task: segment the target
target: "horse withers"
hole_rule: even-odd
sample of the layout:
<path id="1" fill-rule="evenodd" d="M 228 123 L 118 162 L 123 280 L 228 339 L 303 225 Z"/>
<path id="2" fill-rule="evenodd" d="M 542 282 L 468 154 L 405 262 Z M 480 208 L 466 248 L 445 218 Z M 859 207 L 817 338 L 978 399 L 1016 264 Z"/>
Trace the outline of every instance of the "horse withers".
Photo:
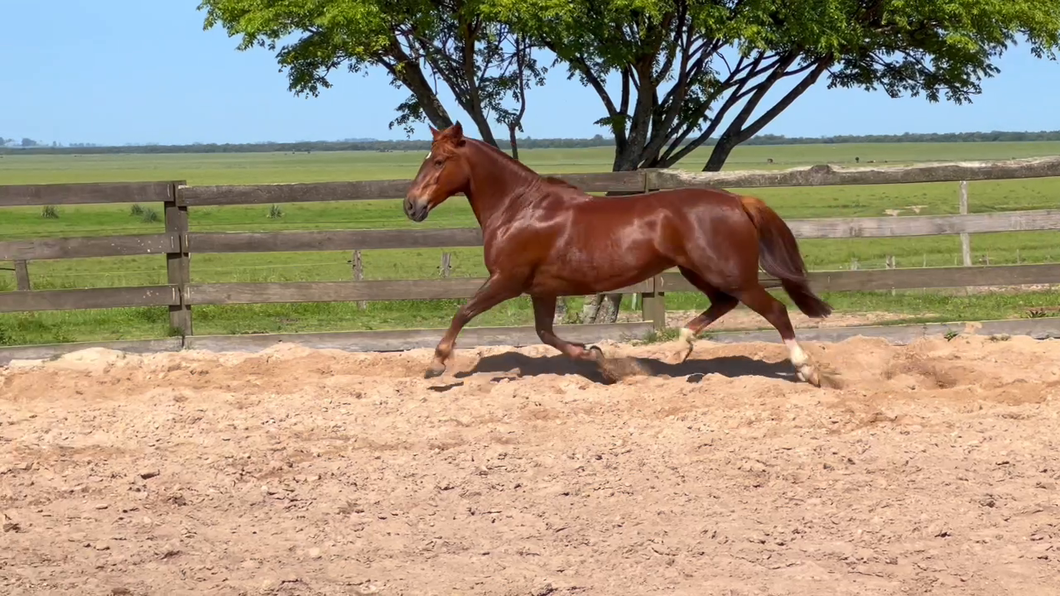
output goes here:
<path id="1" fill-rule="evenodd" d="M 681 328 L 676 350 L 665 361 L 676 365 L 689 357 L 696 335 L 741 302 L 765 318 L 781 334 L 799 379 L 820 387 L 820 373 L 796 339 L 785 305 L 769 294 L 758 280 L 758 265 L 776 278 L 801 312 L 813 318 L 827 317 L 833 309 L 809 289 L 806 269 L 793 233 L 778 215 L 761 200 L 718 189 L 673 189 L 615 198 L 598 199 L 558 179 L 541 176 L 497 148 L 464 136 L 460 122 L 442 131 L 431 128 L 433 143 L 404 199 L 404 212 L 411 221 L 423 222 L 432 210 L 455 194 L 464 193 L 481 228 L 488 279 L 457 313 L 440 341 L 425 377 L 441 376 L 461 330 L 471 319 L 504 301 L 527 293 L 532 299 L 536 331 L 541 340 L 571 358 L 605 364 L 601 349 L 563 340 L 554 333 L 553 320 L 558 296 L 606 293 L 641 282 L 674 267 L 710 299 L 711 306 Z"/>

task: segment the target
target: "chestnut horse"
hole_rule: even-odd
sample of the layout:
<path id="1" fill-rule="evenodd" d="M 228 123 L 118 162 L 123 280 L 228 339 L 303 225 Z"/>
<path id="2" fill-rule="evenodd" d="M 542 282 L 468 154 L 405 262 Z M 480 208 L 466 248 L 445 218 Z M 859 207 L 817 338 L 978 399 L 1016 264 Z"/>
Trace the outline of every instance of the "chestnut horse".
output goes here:
<path id="1" fill-rule="evenodd" d="M 780 217 L 761 200 L 716 189 L 674 189 L 616 198 L 598 199 L 556 178 L 543 177 L 490 144 L 464 137 L 460 123 L 440 132 L 432 127 L 433 143 L 404 200 L 404 211 L 410 220 L 422 223 L 439 204 L 457 193 L 464 193 L 483 232 L 485 264 L 490 276 L 473 297 L 459 309 L 438 345 L 425 377 L 430 378 L 443 374 L 459 333 L 471 319 L 506 300 L 528 293 L 532 300 L 537 334 L 543 342 L 571 358 L 605 364 L 602 350 L 563 340 L 554 333 L 553 320 L 558 296 L 606 293 L 637 283 L 676 266 L 684 277 L 710 299 L 711 306 L 682 327 L 675 352 L 665 360 L 675 365 L 690 356 L 695 336 L 741 302 L 765 318 L 781 334 L 799 379 L 820 387 L 820 374 L 796 339 L 785 305 L 769 294 L 759 282 L 758 264 L 778 279 L 799 310 L 813 318 L 827 317 L 832 308 L 810 290 L 796 238 Z"/>

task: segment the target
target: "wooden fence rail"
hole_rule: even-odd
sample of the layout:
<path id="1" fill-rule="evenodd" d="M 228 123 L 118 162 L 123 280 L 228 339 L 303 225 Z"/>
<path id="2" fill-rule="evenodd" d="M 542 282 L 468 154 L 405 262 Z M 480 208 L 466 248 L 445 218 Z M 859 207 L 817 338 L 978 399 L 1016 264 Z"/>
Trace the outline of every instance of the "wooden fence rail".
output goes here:
<path id="1" fill-rule="evenodd" d="M 29 185 L 10 185 L 0 186 L 0 207 L 119 203 L 143 203 L 175 201 L 174 183 L 166 181 L 151 182 L 55 184 Z"/>
<path id="2" fill-rule="evenodd" d="M 561 174 L 554 176 L 589 192 L 642 192 L 646 189 L 662 189 L 692 187 L 752 188 L 923 183 L 1022 179 L 1060 176 L 1060 156 L 983 162 L 960 162 L 888 167 L 847 167 L 820 165 L 782 170 L 757 171 L 751 170 L 712 172 L 646 169 L 636 171 L 577 174 Z M 333 201 L 352 201 L 403 198 L 412 180 L 382 180 L 338 182 L 252 185 L 186 186 L 181 182 L 162 181 L 150 182 L 27 185 L 0 186 L 0 207 L 112 203 L 174 202 L 184 206 L 258 204 Z"/>
<path id="3" fill-rule="evenodd" d="M 0 207 L 161 202 L 165 213 L 165 233 L 103 237 L 0 241 L 0 261 L 14 262 L 18 290 L 0 293 L 0 312 L 157 306 L 169 308 L 171 326 L 185 337 L 193 336 L 193 307 L 200 305 L 346 301 L 357 302 L 400 300 L 464 299 L 472 296 L 484 280 L 447 277 L 448 263 L 443 257 L 442 279 L 416 280 L 271 283 L 192 283 L 190 265 L 193 254 L 292 251 L 353 251 L 354 278 L 364 274 L 359 255 L 362 250 L 478 247 L 483 240 L 478 228 L 303 231 L 264 233 L 191 232 L 188 223 L 189 210 L 200 206 L 387 199 L 403 197 L 410 180 L 372 181 L 242 186 L 188 186 L 182 181 L 53 185 L 0 186 Z M 961 181 L 964 192 L 967 180 L 994 180 L 1060 176 L 1060 157 L 1025 160 L 933 164 L 905 167 L 848 167 L 818 166 L 788 170 L 699 173 L 659 170 L 557 176 L 589 192 L 643 192 L 647 189 L 705 186 L 740 188 Z M 1060 229 L 1060 209 L 967 214 L 967 199 L 962 199 L 960 215 L 808 219 L 787 221 L 799 239 L 873 238 L 1010 232 Z M 810 275 L 816 291 L 830 292 L 1060 283 L 1060 265 L 971 266 L 968 257 L 963 267 L 835 271 L 816 271 Z M 165 255 L 167 266 L 166 284 L 159 286 L 33 291 L 28 263 L 39 260 L 143 255 Z M 681 275 L 669 272 L 615 292 L 639 296 L 645 321 L 657 329 L 665 324 L 665 293 L 696 291 Z M 609 336 L 651 328 L 642 323 L 585 327 L 585 333 L 602 332 Z M 402 335 L 419 338 L 436 331 L 387 332 L 385 345 L 400 345 Z M 508 337 L 526 337 L 533 329 L 515 328 L 500 333 Z M 763 275 L 766 287 L 778 287 L 777 281 Z"/>
<path id="4" fill-rule="evenodd" d="M 194 253 L 330 251 L 411 248 L 452 248 L 481 246 L 483 241 L 480 229 L 458 228 L 456 229 L 312 231 L 258 233 L 188 233 L 187 238 L 188 249 Z M 845 218 L 827 218 L 786 221 L 799 239 L 880 238 L 1025 231 L 1060 230 L 1060 210 L 1031 210 L 965 215 Z"/>
<path id="5" fill-rule="evenodd" d="M 450 228 L 452 229 L 301 231 L 257 233 L 225 232 L 190 232 L 184 234 L 184 248 L 191 253 L 287 252 L 351 250 L 478 247 L 482 245 L 481 231 L 476 228 Z M 1045 209 L 961 215 L 806 219 L 786 221 L 797 237 L 803 239 L 874 238 L 1055 230 L 1060 230 L 1060 210 Z M 181 236 L 178 232 L 163 234 L 9 241 L 0 242 L 0 261 L 39 260 L 182 253 Z"/>
<path id="6" fill-rule="evenodd" d="M 38 240 L 0 241 L 0 261 L 13 260 L 45 260 L 75 258 L 110 257 L 155 254 L 166 254 L 180 251 L 180 237 L 176 234 L 147 234 L 124 236 L 71 238 L 53 238 Z"/>

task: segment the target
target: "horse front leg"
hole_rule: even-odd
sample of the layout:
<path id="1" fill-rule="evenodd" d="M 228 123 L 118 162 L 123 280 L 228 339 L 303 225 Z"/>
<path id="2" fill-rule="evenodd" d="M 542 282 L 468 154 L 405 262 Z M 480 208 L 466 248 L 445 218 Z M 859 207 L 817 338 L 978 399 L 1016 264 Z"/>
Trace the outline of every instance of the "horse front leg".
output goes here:
<path id="1" fill-rule="evenodd" d="M 523 290 L 522 278 L 500 275 L 491 275 L 470 300 L 458 310 L 453 319 L 449 328 L 436 347 L 434 359 L 424 375 L 427 379 L 437 377 L 444 373 L 446 369 L 446 361 L 450 358 L 458 335 L 464 326 L 475 317 L 506 300 L 519 296 Z"/>

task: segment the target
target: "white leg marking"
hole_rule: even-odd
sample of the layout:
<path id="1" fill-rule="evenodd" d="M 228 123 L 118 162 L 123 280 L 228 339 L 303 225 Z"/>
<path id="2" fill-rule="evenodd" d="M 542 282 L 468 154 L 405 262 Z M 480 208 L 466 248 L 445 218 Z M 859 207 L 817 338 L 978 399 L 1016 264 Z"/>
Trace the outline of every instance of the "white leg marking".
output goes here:
<path id="1" fill-rule="evenodd" d="M 785 345 L 788 347 L 792 364 L 798 367 L 809 362 L 809 357 L 807 355 L 795 339 L 791 339 L 789 340 L 784 340 Z"/>
<path id="2" fill-rule="evenodd" d="M 820 387 L 821 380 L 818 372 L 811 362 L 809 357 L 795 339 L 783 340 L 790 352 L 790 360 L 796 369 L 798 378 L 815 386 Z"/>
<path id="3" fill-rule="evenodd" d="M 664 361 L 670 364 L 675 365 L 682 363 L 689 357 L 694 347 L 694 339 L 695 335 L 691 329 L 683 327 L 680 330 L 678 339 L 673 341 L 678 345 L 671 355 L 664 358 Z"/>
<path id="4" fill-rule="evenodd" d="M 690 346 L 692 346 L 695 338 L 695 333 L 690 329 L 686 327 L 682 327 L 680 331 L 680 340 L 686 343 Z"/>

